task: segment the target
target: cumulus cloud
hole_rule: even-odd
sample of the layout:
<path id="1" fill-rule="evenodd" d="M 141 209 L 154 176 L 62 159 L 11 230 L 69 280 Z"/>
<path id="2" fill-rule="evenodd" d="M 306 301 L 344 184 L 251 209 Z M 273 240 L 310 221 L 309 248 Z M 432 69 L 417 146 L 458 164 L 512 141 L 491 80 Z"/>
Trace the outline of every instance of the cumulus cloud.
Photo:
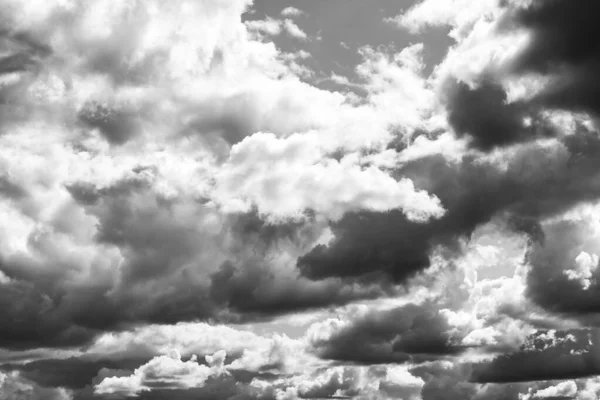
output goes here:
<path id="1" fill-rule="evenodd" d="M 272 8 L 247 0 L 38 2 L 0 1 L 0 219 L 0 397 L 86 400 L 96 398 L 275 399 L 355 397 L 361 399 L 472 399 L 597 398 L 598 388 L 598 231 L 599 168 L 598 103 L 598 4 L 591 0 L 440 1 L 418 1 L 399 16 L 385 16 L 399 28 L 398 35 L 420 35 L 403 49 L 369 36 L 349 43 L 363 43 L 350 65 L 337 65 L 336 52 L 327 47 L 337 24 L 285 3 Z M 429 65 L 427 29 L 444 26 L 455 43 L 437 66 Z M 326 89 L 333 81 L 342 92 Z"/>
<path id="2" fill-rule="evenodd" d="M 568 269 L 564 271 L 565 275 L 571 280 L 579 281 L 584 289 L 588 289 L 592 283 L 591 280 L 593 273 L 598 267 L 598 257 L 596 254 L 590 255 L 582 251 L 575 259 L 576 269 Z"/>
<path id="3" fill-rule="evenodd" d="M 357 108 L 345 103 L 343 95 L 320 90 L 297 80 L 280 60 L 273 44 L 253 41 L 238 17 L 248 4 L 183 3 L 173 6 L 136 4 L 132 9 L 110 9 L 61 4 L 44 8 L 31 22 L 17 21 L 21 6 L 12 3 L 6 23 L 32 30 L 29 38 L 9 29 L 5 39 L 12 51 L 40 52 L 40 75 L 18 67 L 19 85 L 35 91 L 28 97 L 11 97 L 12 103 L 36 111 L 8 118 L 0 161 L 8 172 L 2 179 L 3 215 L 12 228 L 2 231 L 2 301 L 6 322 L 1 344 L 10 347 L 82 345 L 103 331 L 142 321 L 159 323 L 208 318 L 240 319 L 229 311 L 246 311 L 262 315 L 309 307 L 325 306 L 377 295 L 383 290 L 344 287 L 340 282 L 311 282 L 294 275 L 295 258 L 326 231 L 327 219 L 339 219 L 344 212 L 362 207 L 380 210 L 402 207 L 410 220 L 423 221 L 440 216 L 444 208 L 437 199 L 414 187 L 408 179 L 393 179 L 382 166 L 365 167 L 352 157 L 344 164 L 328 158 L 328 152 L 341 147 L 354 151 L 390 135 L 374 105 Z M 205 15 L 208 24 L 224 31 L 220 37 L 202 34 L 191 24 L 183 24 L 175 46 L 168 46 L 168 32 L 193 15 Z M 274 164 L 281 166 L 280 180 L 270 182 L 257 171 L 246 170 L 253 144 L 270 154 L 262 170 L 269 173 Z M 79 29 L 95 14 L 107 28 L 90 31 L 80 37 L 63 37 L 54 17 Z M 295 167 L 293 193 L 281 191 L 287 167 Z M 328 139 L 315 144 L 314 134 L 291 134 L 320 128 Z M 306 212 L 318 214 L 304 223 L 286 221 Z M 74 56 L 83 47 L 97 49 L 81 59 Z M 180 59 L 192 48 L 202 58 L 190 60 Z M 122 45 L 115 39 L 131 31 L 138 32 Z M 292 153 L 296 146 L 304 147 L 305 160 Z M 238 78 L 246 73 L 255 76 L 240 86 Z M 284 241 L 287 250 L 269 260 Z M 273 225 L 253 216 L 256 208 Z M 245 179 L 261 185 L 243 186 Z M 248 299 L 230 288 L 242 289 Z M 288 269 L 274 269 L 282 261 Z M 273 133 L 255 134 L 262 128 Z M 326 199 L 334 193 L 340 200 Z M 53 132 L 40 137 L 40 130 Z M 57 42 L 44 44 L 47 37 Z M 14 169 L 19 162 L 27 167 Z M 273 108 L 264 105 L 268 98 Z"/>
<path id="4" fill-rule="evenodd" d="M 255 134 L 232 148 L 229 159 L 216 175 L 217 186 L 214 195 L 227 211 L 248 212 L 254 204 L 261 214 L 271 214 L 275 219 L 300 218 L 306 210 L 312 210 L 333 220 L 339 220 L 346 212 L 361 209 L 370 209 L 374 211 L 385 211 L 401 208 L 409 220 L 422 222 L 443 216 L 444 210 L 439 200 L 423 191 L 417 191 L 410 180 L 395 180 L 383 171 L 375 167 L 361 168 L 356 159 L 348 157 L 338 161 L 325 158 L 317 137 L 309 134 L 292 136 L 283 140 L 267 134 Z"/>
<path id="5" fill-rule="evenodd" d="M 205 357 L 208 366 L 198 364 L 194 356 L 188 361 L 183 361 L 180 354 L 174 349 L 169 355 L 157 357 L 135 370 L 132 375 L 119 377 L 108 377 L 101 381 L 95 388 L 96 393 L 103 394 L 116 394 L 124 397 L 135 396 L 141 392 L 154 389 L 188 389 L 203 386 L 208 378 L 225 373 L 223 366 L 226 354 L 223 350 Z"/>
<path id="6" fill-rule="evenodd" d="M 573 381 L 567 381 L 559 383 L 555 386 L 550 387 L 536 391 L 532 396 L 527 395 L 522 398 L 526 400 L 532 398 L 573 398 L 577 393 L 577 384 Z"/>

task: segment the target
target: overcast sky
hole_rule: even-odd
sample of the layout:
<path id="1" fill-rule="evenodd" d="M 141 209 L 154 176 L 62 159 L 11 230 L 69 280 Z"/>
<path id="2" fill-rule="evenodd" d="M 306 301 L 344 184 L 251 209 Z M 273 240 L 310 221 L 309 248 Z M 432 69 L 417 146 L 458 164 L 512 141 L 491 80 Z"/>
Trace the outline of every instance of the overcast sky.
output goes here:
<path id="1" fill-rule="evenodd" d="M 278 400 L 348 398 L 368 400 L 597 400 L 600 396 L 600 140 L 600 1 L 589 0 L 0 0 L 0 400 Z"/>

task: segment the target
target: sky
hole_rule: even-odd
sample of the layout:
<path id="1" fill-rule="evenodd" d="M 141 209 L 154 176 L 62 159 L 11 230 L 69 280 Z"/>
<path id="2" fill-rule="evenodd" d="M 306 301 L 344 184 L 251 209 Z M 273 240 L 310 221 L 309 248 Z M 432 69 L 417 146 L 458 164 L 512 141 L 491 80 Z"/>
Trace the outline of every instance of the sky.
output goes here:
<path id="1" fill-rule="evenodd" d="M 367 0 L 0 0 L 0 343 L 0 400 L 293 400 L 298 399 L 421 400 L 594 400 L 600 397 L 600 76 L 600 4 L 595 0 Z"/>

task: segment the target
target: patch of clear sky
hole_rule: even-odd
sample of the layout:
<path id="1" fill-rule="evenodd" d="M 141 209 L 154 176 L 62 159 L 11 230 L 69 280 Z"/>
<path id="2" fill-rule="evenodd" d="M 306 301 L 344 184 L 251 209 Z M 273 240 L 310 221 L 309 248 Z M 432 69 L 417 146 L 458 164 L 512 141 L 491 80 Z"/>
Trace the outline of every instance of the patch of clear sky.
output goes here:
<path id="1" fill-rule="evenodd" d="M 282 19 L 281 11 L 290 6 L 303 11 L 304 15 L 291 17 L 300 28 L 308 34 L 310 40 L 302 41 L 284 34 L 271 38 L 279 49 L 287 52 L 306 51 L 312 55 L 308 60 L 302 60 L 302 64 L 316 72 L 316 79 L 310 84 L 327 89 L 341 89 L 331 82 L 320 82 L 319 78 L 329 77 L 333 73 L 344 76 L 352 80 L 355 75 L 354 69 L 363 60 L 357 49 L 367 45 L 376 48 L 380 46 L 392 46 L 397 51 L 412 44 L 424 43 L 423 57 L 426 66 L 423 74 L 429 75 L 435 66 L 443 59 L 453 42 L 447 35 L 449 30 L 445 28 L 430 28 L 420 34 L 414 35 L 392 23 L 385 22 L 386 18 L 395 17 L 408 9 L 418 1 L 411 0 L 256 0 L 251 11 L 243 16 L 243 20 L 261 20 L 267 17 Z"/>

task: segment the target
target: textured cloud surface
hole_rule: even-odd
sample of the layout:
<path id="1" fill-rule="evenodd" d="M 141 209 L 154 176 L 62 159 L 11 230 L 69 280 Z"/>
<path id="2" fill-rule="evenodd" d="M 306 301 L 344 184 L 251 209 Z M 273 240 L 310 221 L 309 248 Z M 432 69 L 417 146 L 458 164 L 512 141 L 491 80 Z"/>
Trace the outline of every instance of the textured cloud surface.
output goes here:
<path id="1" fill-rule="evenodd" d="M 596 0 L 447 0 L 348 2 L 245 0 L 60 0 L 32 1 L 0 0 L 0 373 L 0 400 L 181 399 L 279 400 L 333 398 L 427 400 L 597 399 L 600 395 L 600 100 L 600 7 Z"/>

